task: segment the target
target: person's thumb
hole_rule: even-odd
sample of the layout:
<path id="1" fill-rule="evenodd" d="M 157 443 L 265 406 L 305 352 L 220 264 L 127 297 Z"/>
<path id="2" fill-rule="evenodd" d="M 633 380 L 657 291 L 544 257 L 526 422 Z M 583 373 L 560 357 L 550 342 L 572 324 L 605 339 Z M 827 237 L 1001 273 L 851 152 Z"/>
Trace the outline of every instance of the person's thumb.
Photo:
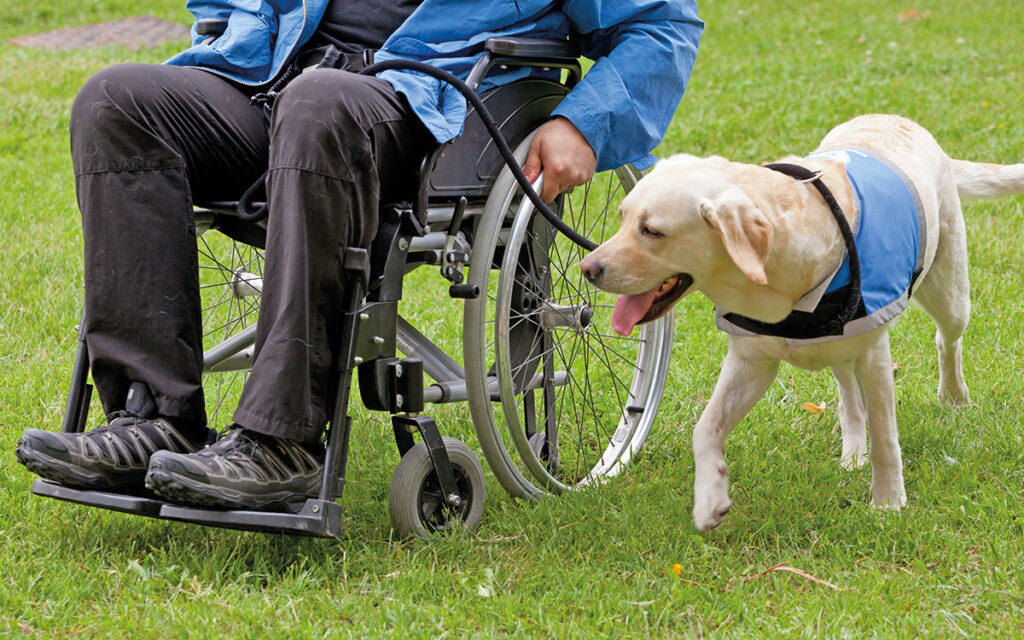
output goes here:
<path id="1" fill-rule="evenodd" d="M 538 178 L 542 169 L 540 158 L 540 145 L 535 138 L 529 149 L 526 161 L 523 167 L 524 174 L 529 182 L 532 183 Z"/>

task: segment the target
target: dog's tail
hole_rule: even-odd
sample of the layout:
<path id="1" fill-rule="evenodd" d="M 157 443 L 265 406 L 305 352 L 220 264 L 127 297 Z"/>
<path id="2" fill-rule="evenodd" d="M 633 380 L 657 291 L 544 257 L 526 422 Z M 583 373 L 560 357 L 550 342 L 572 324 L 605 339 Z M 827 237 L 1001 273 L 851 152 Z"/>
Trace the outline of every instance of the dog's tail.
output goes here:
<path id="1" fill-rule="evenodd" d="M 978 163 L 953 159 L 952 168 L 960 198 L 984 198 L 1015 194 L 1024 193 L 1024 164 L 1003 165 L 984 163 Z"/>

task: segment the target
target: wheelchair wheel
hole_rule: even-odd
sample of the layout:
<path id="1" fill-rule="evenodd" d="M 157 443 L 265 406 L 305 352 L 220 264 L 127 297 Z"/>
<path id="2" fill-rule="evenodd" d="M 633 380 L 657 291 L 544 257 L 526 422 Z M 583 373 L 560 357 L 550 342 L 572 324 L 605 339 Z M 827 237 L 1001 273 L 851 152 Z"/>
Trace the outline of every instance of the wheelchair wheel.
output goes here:
<path id="1" fill-rule="evenodd" d="M 392 525 L 399 537 L 403 538 L 412 535 L 427 537 L 432 534 L 452 530 L 456 527 L 472 529 L 479 523 L 482 517 L 486 493 L 484 473 L 481 464 L 468 446 L 455 438 L 443 437 L 444 444 L 451 462 L 455 478 L 463 503 L 455 509 L 445 504 L 437 474 L 434 470 L 426 445 L 422 442 L 417 443 L 402 458 L 394 473 L 389 491 L 388 505 Z"/>
<path id="2" fill-rule="evenodd" d="M 483 453 L 499 481 L 512 496 L 533 498 L 545 491 L 558 493 L 618 474 L 643 445 L 660 405 L 671 348 L 672 313 L 643 327 L 638 336 L 618 337 L 609 326 L 615 296 L 595 289 L 583 277 L 578 265 L 586 251 L 559 234 L 534 209 L 506 169 L 495 183 L 474 237 L 469 279 L 482 292 L 478 298 L 467 301 L 464 322 L 464 356 L 470 407 Z M 559 206 L 563 219 L 597 243 L 612 235 L 617 227 L 617 208 L 622 197 L 635 183 L 639 175 L 630 166 L 600 175 L 562 197 Z M 517 150 L 517 157 L 525 158 L 529 138 Z M 515 449 L 520 462 L 513 460 L 510 450 Z"/>
<path id="3" fill-rule="evenodd" d="M 196 220 L 204 345 L 203 380 L 209 426 L 218 428 L 227 424 L 236 405 L 252 362 L 252 349 L 262 287 L 263 253 L 261 249 L 243 243 L 211 230 L 214 214 L 198 210 Z"/>

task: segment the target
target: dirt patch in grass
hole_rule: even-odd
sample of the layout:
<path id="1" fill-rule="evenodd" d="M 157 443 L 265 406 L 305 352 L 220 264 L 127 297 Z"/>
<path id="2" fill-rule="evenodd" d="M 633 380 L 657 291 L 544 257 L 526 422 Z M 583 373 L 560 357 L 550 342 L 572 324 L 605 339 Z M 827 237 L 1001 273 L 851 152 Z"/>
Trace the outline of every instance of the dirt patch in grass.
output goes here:
<path id="1" fill-rule="evenodd" d="M 133 49 L 150 48 L 171 40 L 187 41 L 190 29 L 180 24 L 148 16 L 137 16 L 129 18 L 70 28 L 53 30 L 47 32 L 16 37 L 9 40 L 11 44 L 22 47 L 52 51 L 87 49 L 112 45 L 122 45 Z"/>

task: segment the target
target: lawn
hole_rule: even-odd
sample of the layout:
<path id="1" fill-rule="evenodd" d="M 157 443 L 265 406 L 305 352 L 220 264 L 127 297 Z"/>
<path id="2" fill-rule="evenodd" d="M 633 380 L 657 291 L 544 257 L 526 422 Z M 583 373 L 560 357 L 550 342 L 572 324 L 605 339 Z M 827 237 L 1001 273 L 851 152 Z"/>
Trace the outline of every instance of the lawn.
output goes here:
<path id="1" fill-rule="evenodd" d="M 527 505 L 510 499 L 489 475 L 487 510 L 477 531 L 428 541 L 393 539 L 387 512 L 387 489 L 397 458 L 386 416 L 358 412 L 344 506 L 344 535 L 332 541 L 225 531 L 88 509 L 30 495 L 31 475 L 14 461 L 13 446 L 25 427 L 59 428 L 73 353 L 82 286 L 81 239 L 67 140 L 68 113 L 77 89 L 91 73 L 121 60 L 160 62 L 181 47 L 175 43 L 141 51 L 114 47 L 49 54 L 8 45 L 10 37 L 144 13 L 188 24 L 183 1 L 96 0 L 75 2 L 0 0 L 0 395 L 0 637 L 354 637 L 1024 637 L 1024 354 L 1021 347 L 1024 197 L 966 203 L 974 314 L 965 338 L 965 367 L 973 403 L 953 410 L 937 402 L 933 325 L 923 312 L 912 308 L 893 331 L 897 405 L 909 505 L 899 514 L 878 514 L 869 509 L 869 469 L 846 472 L 839 469 L 838 396 L 830 376 L 784 368 L 776 384 L 727 441 L 734 507 L 723 526 L 703 536 L 691 524 L 693 460 L 688 436 L 715 381 L 727 339 L 713 327 L 711 304 L 695 295 L 680 306 L 667 396 L 648 446 L 626 475 L 595 489 Z M 956 0 L 808 2 L 716 0 L 700 3 L 707 30 L 688 91 L 658 155 L 686 152 L 757 163 L 811 150 L 834 124 L 868 111 L 900 113 L 926 126 L 953 157 L 1006 164 L 1024 158 L 1024 47 L 1019 46 L 1024 4 L 1016 0 L 964 3 Z M 476 446 L 466 410 L 438 412 L 442 429 Z M 819 414 L 801 408 L 807 401 L 826 405 Z M 452 315 L 452 338 L 457 341 L 460 322 Z"/>

